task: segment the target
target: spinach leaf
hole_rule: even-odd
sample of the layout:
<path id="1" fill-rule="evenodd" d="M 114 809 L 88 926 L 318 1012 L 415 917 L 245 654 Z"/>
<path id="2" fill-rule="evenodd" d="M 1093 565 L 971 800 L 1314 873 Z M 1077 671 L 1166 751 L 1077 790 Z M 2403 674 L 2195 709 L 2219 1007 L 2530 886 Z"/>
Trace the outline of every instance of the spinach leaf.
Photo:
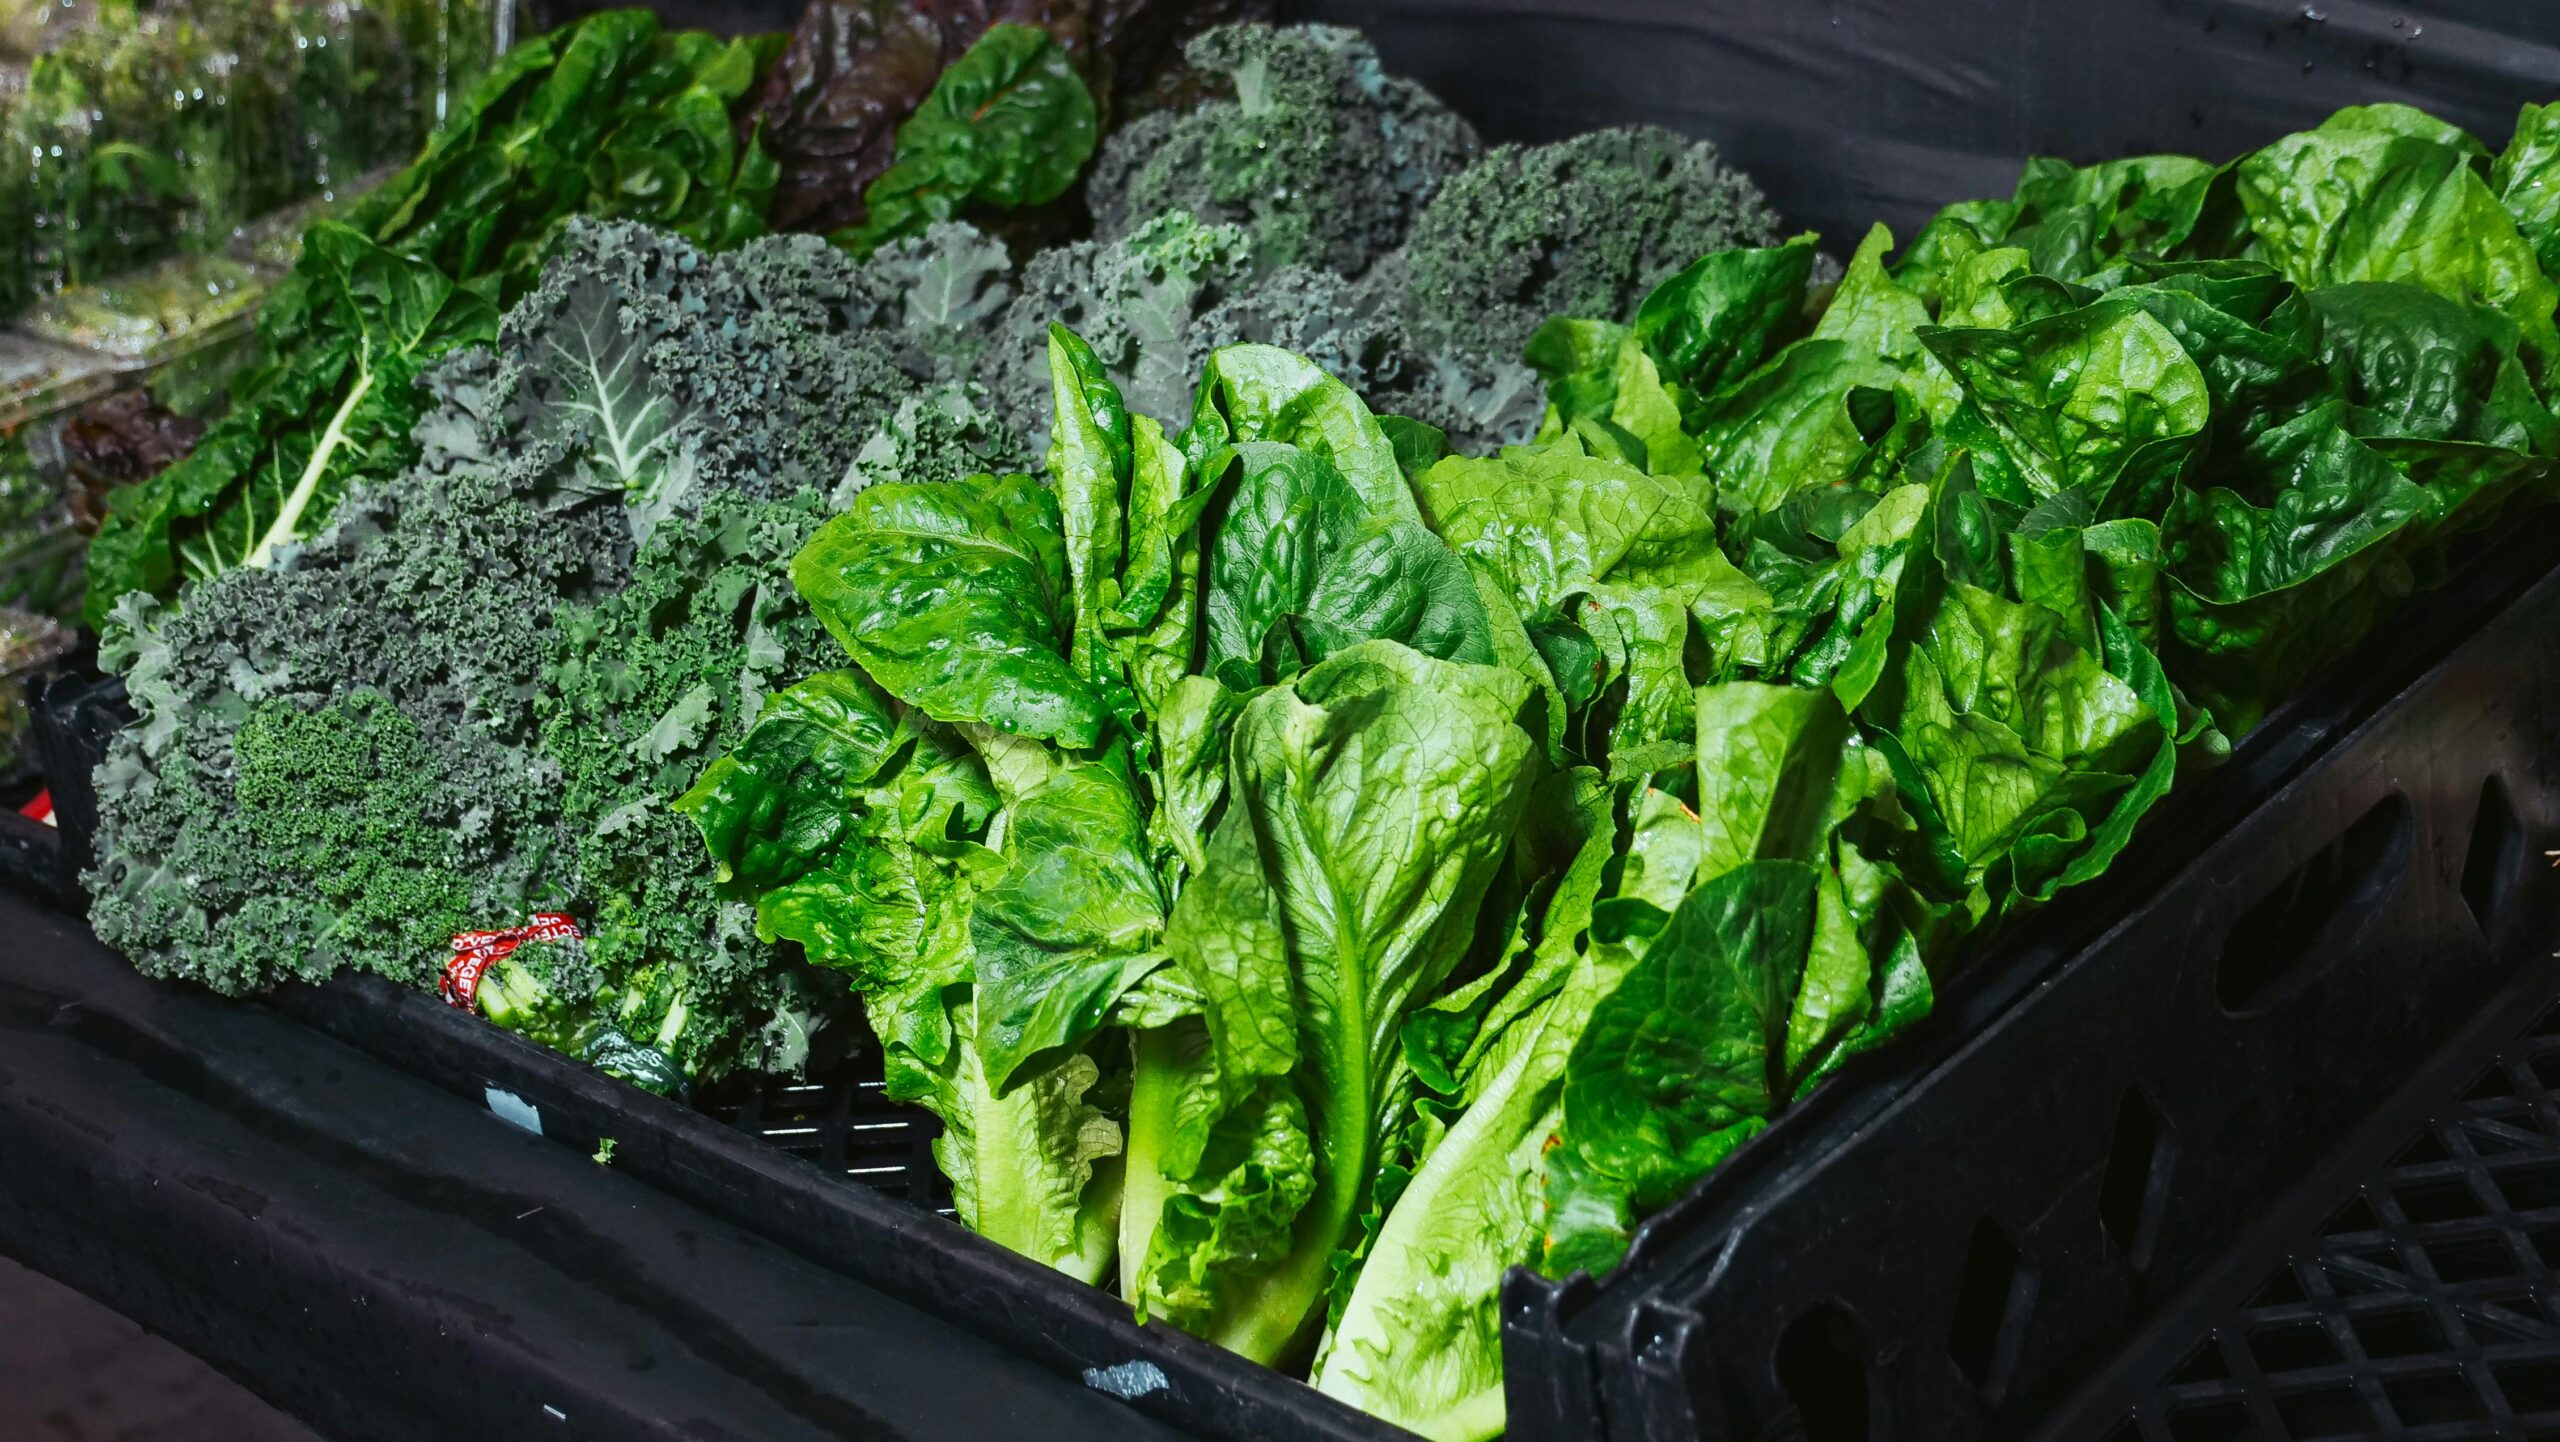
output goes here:
<path id="1" fill-rule="evenodd" d="M 2080 492 L 2103 515 L 2155 513 L 2211 412 L 2204 376 L 2171 333 L 2135 304 L 2112 299 L 2007 330 L 1924 331 L 1925 343 L 1962 385 L 1971 413 L 1983 422 L 1986 489 L 2021 508 L 2069 489 Z"/>
<path id="2" fill-rule="evenodd" d="M 2545 276 L 2560 272 L 2560 104 L 2526 105 L 2520 112 L 2511 143 L 2492 168 L 2491 183 L 2516 222 L 2520 234 L 2533 249 Z"/>
<path id="3" fill-rule="evenodd" d="M 2560 331 L 2554 328 L 2560 295 L 2482 171 L 2477 143 L 2435 122 L 2407 123 L 2404 112 L 2346 111 L 2316 130 L 2287 137 L 2238 163 L 2238 197 L 2266 259 L 2305 289 L 2364 281 L 2411 283 L 2459 301 L 2483 303 L 2505 314 L 2517 326 L 2527 367 L 2541 380 L 2560 357 Z"/>
<path id="4" fill-rule="evenodd" d="M 1638 1216 L 1666 1205 L 1762 1128 L 1782 1098 L 1785 1034 L 1792 998 L 1814 940 L 1818 872 L 1803 861 L 1754 861 L 1711 878 L 1688 893 L 1615 990 L 1594 1007 L 1567 1060 L 1556 1143 L 1548 1158 L 1546 1231 L 1541 1266 L 1551 1275 L 1606 1271 L 1623 1255 Z"/>
<path id="5" fill-rule="evenodd" d="M 1658 585 L 1705 575 L 1715 551 L 1713 491 L 1700 476 L 1655 476 L 1621 462 L 1549 445 L 1508 447 L 1494 458 L 1448 457 L 1421 475 L 1415 487 L 1435 532 L 1457 550 L 1492 569 L 1527 616 L 1544 617 L 1555 613 L 1569 596 L 1607 578 Z"/>
<path id="6" fill-rule="evenodd" d="M 1814 237 L 1806 234 L 1775 248 L 1727 250 L 1710 254 L 1653 290 L 1641 305 L 1633 328 L 1667 378 L 1699 395 L 1711 395 L 1750 372 L 1799 319 L 1814 258 Z"/>
<path id="7" fill-rule="evenodd" d="M 1062 766 L 1007 809 L 1004 876 L 979 893 L 969 924 L 977 959 L 980 1046 L 988 1079 L 999 1092 L 1009 1089 L 1060 1053 L 1081 1047 L 1102 1025 L 1122 994 L 1165 961 L 1161 943 L 1166 907 L 1149 855 L 1140 802 L 1125 778 L 1109 764 L 1076 762 Z"/>
<path id="8" fill-rule="evenodd" d="M 1104 698 L 1066 656 L 1073 619 L 1057 494 L 1028 477 L 979 475 L 951 483 L 878 485 L 858 495 L 849 510 L 820 529 L 793 563 L 793 583 L 839 642 L 887 691 L 939 721 L 984 723 L 1009 733 L 1079 747 L 1094 745 L 1109 714 Z"/>
<path id="9" fill-rule="evenodd" d="M 1235 468 L 1229 502 L 1211 543 L 1205 617 L 1206 665 L 1209 673 L 1242 685 L 1279 677 L 1367 639 L 1387 637 L 1441 658 L 1480 663 L 1492 660 L 1490 625 L 1463 561 L 1413 516 L 1409 497 L 1402 510 L 1376 511 L 1321 451 L 1273 442 L 1245 441 L 1224 447 L 1225 462 Z"/>

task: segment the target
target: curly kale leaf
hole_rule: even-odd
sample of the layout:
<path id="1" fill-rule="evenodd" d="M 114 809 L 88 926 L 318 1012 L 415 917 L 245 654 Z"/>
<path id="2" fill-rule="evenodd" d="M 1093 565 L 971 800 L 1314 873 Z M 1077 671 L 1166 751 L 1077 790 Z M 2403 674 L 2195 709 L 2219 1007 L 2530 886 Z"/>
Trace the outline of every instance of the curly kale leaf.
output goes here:
<path id="1" fill-rule="evenodd" d="M 990 359 L 992 390 L 1011 423 L 1026 434 L 1046 434 L 1049 424 L 1048 327 L 1058 323 L 1086 340 L 1135 410 L 1171 418 L 1187 410 L 1189 393 L 1212 342 L 1198 324 L 1201 312 L 1249 285 L 1252 272 L 1251 239 L 1239 226 L 1203 223 L 1186 212 L 1160 215 L 1119 240 L 1080 242 L 1045 252 L 1024 267 L 1019 293 L 1000 323 L 1001 347 Z"/>
<path id="2" fill-rule="evenodd" d="M 716 496 L 699 518 L 661 526 L 637 558 L 628 584 L 594 603 L 561 610 L 537 706 L 545 755 L 560 768 L 559 803 L 575 869 L 571 890 L 588 910 L 588 950 L 605 975 L 617 981 L 653 968 L 683 971 L 691 1018 L 668 1043 L 681 1072 L 699 1076 L 743 1057 L 768 1061 L 754 1032 L 775 984 L 776 955 L 754 939 L 750 909 L 720 898 L 693 824 L 669 808 L 709 760 L 743 736 L 773 690 L 824 663 L 832 646 L 787 581 L 787 561 L 823 518 L 812 494 L 779 503 Z"/>
<path id="3" fill-rule="evenodd" d="M 513 925 L 535 908 L 567 910 L 589 923 L 616 1012 L 634 1005 L 656 1047 L 687 1073 L 804 1052 L 812 1007 L 745 913 L 710 896 L 710 863 L 663 809 L 702 762 L 750 724 L 771 684 L 814 668 L 817 631 L 791 592 L 784 562 L 819 521 L 817 495 L 838 482 L 906 384 L 879 344 L 854 332 L 855 265 L 811 236 L 766 241 L 724 258 L 636 225 L 576 225 L 548 274 L 502 323 L 497 349 L 464 351 L 431 374 L 415 468 L 354 492 L 327 533 L 268 571 L 235 571 L 193 588 L 180 614 L 128 607 L 135 633 L 119 651 L 141 717 L 102 768 L 100 862 L 91 876 L 100 933 L 149 969 L 241 992 L 350 965 L 416 978 L 456 928 Z M 269 702 L 318 713 L 363 692 L 415 732 L 418 755 L 400 773 L 434 778 L 439 816 L 458 850 L 447 867 L 413 867 L 410 930 L 342 929 L 324 950 L 294 943 L 306 889 L 251 841 L 239 782 L 243 720 Z M 311 791 L 305 824 L 362 835 L 362 799 Z"/>
<path id="4" fill-rule="evenodd" d="M 1599 131 L 1545 146 L 1498 146 L 1441 187 L 1413 224 L 1409 245 L 1409 322 L 1424 347 L 1501 360 L 1516 360 L 1538 326 L 1557 314 L 1627 321 L 1649 290 L 1703 255 L 1732 247 L 1772 245 L 1778 238 L 1777 217 L 1750 178 L 1727 166 L 1713 146 L 1651 126 Z"/>
<path id="5" fill-rule="evenodd" d="M 1475 156 L 1479 143 L 1471 127 L 1413 82 L 1387 76 L 1366 39 L 1335 27 L 1238 25 L 1211 30 L 1190 44 L 1187 53 L 1195 66 L 1227 78 L 1235 98 L 1212 101 L 1189 115 L 1151 115 L 1125 127 L 1106 144 L 1087 185 L 1099 236 L 1127 236 L 1168 211 L 1185 211 L 1209 224 L 1235 224 L 1246 230 L 1257 269 L 1309 263 L 1354 276 L 1399 244 L 1437 187 Z"/>
<path id="6" fill-rule="evenodd" d="M 630 511 L 636 541 L 666 515 L 698 506 L 702 496 L 729 490 L 773 500 L 837 483 L 849 459 L 909 385 L 883 344 L 852 329 L 861 298 L 856 267 L 812 236 L 773 238 L 718 261 L 678 238 L 625 223 L 579 223 L 564 237 L 562 254 L 502 325 L 487 419 L 496 431 L 480 444 L 519 483 L 567 494 L 619 493 Z"/>
<path id="7" fill-rule="evenodd" d="M 1061 246 L 1031 260 L 998 327 L 1001 339 L 981 366 L 994 402 L 1017 432 L 1045 434 L 1051 413 L 1044 340 L 1053 322 L 1084 337 L 1132 408 L 1179 428 L 1189 417 L 1194 388 L 1213 351 L 1231 343 L 1267 344 L 1301 354 L 1385 409 L 1438 426 L 1464 450 L 1529 439 L 1544 407 L 1534 373 L 1520 364 L 1424 350 L 1414 343 L 1403 318 L 1403 258 L 1391 254 L 1357 280 L 1316 265 L 1291 265 L 1257 275 L 1251 237 L 1241 225 L 1204 223 L 1184 211 L 1162 214 L 1126 237 Z"/>
<path id="8" fill-rule="evenodd" d="M 847 309 L 848 321 L 885 340 L 903 370 L 919 378 L 950 380 L 976 375 L 998 332 L 1002 316 L 1015 293 L 1014 264 L 1004 244 L 961 222 L 937 222 L 918 235 L 879 248 L 855 271 Z"/>

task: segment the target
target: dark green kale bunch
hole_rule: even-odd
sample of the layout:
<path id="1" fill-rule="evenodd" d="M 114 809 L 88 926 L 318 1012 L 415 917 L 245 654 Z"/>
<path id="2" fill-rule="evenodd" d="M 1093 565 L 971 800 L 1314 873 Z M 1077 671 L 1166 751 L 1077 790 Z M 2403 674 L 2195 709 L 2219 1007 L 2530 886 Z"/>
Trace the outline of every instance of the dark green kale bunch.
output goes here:
<path id="1" fill-rule="evenodd" d="M 149 971 L 237 993 L 350 967 L 429 984 L 459 930 L 515 926 L 536 910 L 566 910 L 589 929 L 598 981 L 556 1001 L 649 1017 L 647 1045 L 684 1076 L 805 1056 L 811 1017 L 775 953 L 708 894 L 709 862 L 649 814 L 754 716 L 770 674 L 799 675 L 815 636 L 782 565 L 822 518 L 819 496 L 843 485 L 866 441 L 891 424 L 915 382 L 862 323 L 857 267 L 814 237 L 773 238 L 724 257 L 634 223 L 580 224 L 489 347 L 467 350 L 430 373 L 416 467 L 353 492 L 328 532 L 264 570 L 237 570 L 187 588 L 177 611 L 131 597 L 110 663 L 125 674 L 139 716 L 102 765 L 100 859 L 89 877 L 98 932 Z M 512 993 L 507 1014 L 532 1017 L 548 1007 Z"/>
<path id="2" fill-rule="evenodd" d="M 1398 244 L 1441 183 L 1475 157 L 1480 143 L 1469 125 L 1413 81 L 1388 76 L 1365 37 L 1333 26 L 1234 25 L 1203 33 L 1185 51 L 1194 68 L 1226 78 L 1233 93 L 1186 114 L 1158 112 L 1128 124 L 1105 145 L 1087 184 L 1098 236 L 1107 241 L 1133 235 L 1161 215 L 1180 210 L 1208 224 L 1235 224 L 1246 232 L 1257 271 L 1304 264 L 1355 275 Z"/>
<path id="3" fill-rule="evenodd" d="M 1517 360 L 1537 327 L 1556 315 L 1630 319 L 1649 291 L 1702 256 L 1731 248 L 1773 245 L 1780 237 L 1777 217 L 1750 178 L 1725 164 L 1715 147 L 1653 126 L 1596 131 L 1548 145 L 1499 145 L 1438 190 L 1413 225 L 1405 256 L 1406 320 L 1419 347 L 1496 360 Z"/>

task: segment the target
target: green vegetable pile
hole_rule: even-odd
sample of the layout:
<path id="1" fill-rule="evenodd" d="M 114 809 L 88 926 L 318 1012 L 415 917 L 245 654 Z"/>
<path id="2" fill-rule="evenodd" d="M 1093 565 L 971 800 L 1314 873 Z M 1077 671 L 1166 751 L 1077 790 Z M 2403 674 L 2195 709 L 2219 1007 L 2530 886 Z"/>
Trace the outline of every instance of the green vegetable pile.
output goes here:
<path id="1" fill-rule="evenodd" d="M 279 552 L 319 533 L 355 480 L 393 475 L 415 457 L 409 434 L 423 412 L 415 380 L 441 354 L 492 338 L 500 310 L 531 286 L 559 229 L 577 214 L 644 219 L 711 246 L 730 246 L 759 234 L 775 171 L 753 136 L 737 141 L 729 109 L 754 81 L 766 41 L 724 42 L 697 32 L 662 34 L 647 11 L 608 11 L 510 50 L 465 95 L 418 159 L 336 220 L 312 228 L 292 272 L 261 309 L 255 357 L 231 387 L 231 408 L 182 462 L 116 494 L 89 555 L 87 621 L 102 629 L 117 600 L 135 590 L 169 598 L 181 581 L 270 563 Z"/>
<path id="2" fill-rule="evenodd" d="M 2028 168 L 2013 199 L 1951 206 L 1901 249 L 1878 227 L 1841 268 L 1700 145 L 1643 129 L 1495 150 L 1344 30 L 1222 26 L 1188 46 L 1207 95 L 1116 128 L 1054 36 L 996 24 L 940 75 L 837 237 L 756 237 L 771 170 L 728 120 L 757 55 L 607 15 L 510 57 L 423 159 L 350 226 L 314 232 L 253 386 L 186 463 L 119 499 L 94 591 L 139 716 L 103 765 L 94 924 L 147 970 L 237 993 L 351 966 L 431 986 L 455 934 L 563 911 L 581 931 L 519 948 L 481 982 L 490 1020 L 662 1092 L 735 1069 L 795 1070 L 841 1037 L 857 997 L 896 1097 L 930 1107 L 961 1220 L 1000 1243 L 1433 1439 L 1488 1439 L 1504 1429 L 1496 1291 L 1509 1268 L 1606 1271 L 1637 1228 L 1828 1076 L 1928 1014 L 1936 984 L 2012 917 L 2104 872 L 2161 799 L 2553 479 L 2560 110 L 2530 110 L 2505 155 L 2404 108 L 2361 108 L 2225 167 L 2173 157 Z M 1024 256 L 977 226 L 1082 198 L 1094 233 Z"/>
<path id="3" fill-rule="evenodd" d="M 489 8 L 472 0 L 370 0 L 364 4 L 309 5 L 280 0 L 198 0 L 182 6 L 103 0 L 78 20 L 39 0 L 0 3 L 0 65 L 24 64 L 23 83 L 8 85 L 0 116 L 0 316 L 64 284 L 92 284 L 172 253 L 208 253 L 230 245 L 240 228 L 293 201 L 347 187 L 369 170 L 410 156 L 442 116 L 450 87 L 487 66 Z"/>
<path id="4" fill-rule="evenodd" d="M 1286 350 L 1247 343 L 1210 354 L 1179 427 L 1134 407 L 1099 348 L 1053 328 L 1048 471 L 871 485 L 792 561 L 794 585 L 849 661 L 787 689 L 681 800 L 763 935 L 853 978 L 889 1060 L 890 1088 L 945 1120 L 938 1154 L 972 1228 L 1177 1324 L 1434 1438 L 1490 1438 L 1503 1429 L 1496 1292 L 1506 1269 L 1607 1270 L 1644 1216 L 1668 1204 L 1833 1071 L 1928 1013 L 1934 982 L 2006 919 L 2104 871 L 2153 805 L 2418 584 L 2457 563 L 2452 541 L 2547 496 L 2560 437 L 2550 406 L 2553 114 L 2534 110 L 2503 158 L 2412 111 L 2373 107 L 2224 167 L 2171 158 L 2029 169 L 2014 200 L 1951 207 L 1898 256 L 1881 227 L 1823 284 L 1812 239 L 1708 253 L 1617 318 L 1548 320 L 1527 341 L 1549 402 L 1535 439 L 1473 456 Z"/>
<path id="5" fill-rule="evenodd" d="M 491 1016 L 639 1078 L 710 1076 L 733 1065 L 797 1068 L 827 1007 L 711 888 L 710 869 L 685 821 L 665 807 L 782 685 L 823 659 L 825 635 L 789 588 L 782 569 L 826 514 L 821 499 L 911 385 L 879 339 L 846 323 L 855 267 L 814 236 L 765 238 L 722 257 L 637 223 L 578 221 L 490 344 L 459 351 L 428 372 L 410 471 L 353 487 L 330 526 L 272 567 L 236 569 L 190 585 L 175 612 L 138 592 L 121 603 L 110 664 L 123 672 L 141 721 L 121 734 L 97 775 L 102 815 L 91 922 L 146 970 L 237 992 L 350 966 L 431 987 L 457 932 L 518 924 L 536 910 L 574 908 L 587 928 L 578 966 L 522 951 L 495 976 Z M 629 1041 L 658 1055 L 630 1065 Z"/>

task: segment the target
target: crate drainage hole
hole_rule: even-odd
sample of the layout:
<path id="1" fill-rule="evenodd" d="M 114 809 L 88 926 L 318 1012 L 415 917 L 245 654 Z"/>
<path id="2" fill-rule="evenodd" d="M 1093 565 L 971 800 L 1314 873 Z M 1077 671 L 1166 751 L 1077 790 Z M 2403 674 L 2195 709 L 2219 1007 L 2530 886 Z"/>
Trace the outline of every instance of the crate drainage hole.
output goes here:
<path id="1" fill-rule="evenodd" d="M 2004 1231 L 1986 1215 L 1976 1223 L 1951 1315 L 1948 1354 L 1989 1405 L 1997 1406 L 2008 1391 L 2025 1338 L 2039 1281 L 2035 1270 L 2024 1265 L 2015 1246 Z"/>
<path id="2" fill-rule="evenodd" d="M 2137 1271 L 2149 1265 L 2168 1191 L 2171 1155 L 2165 1141 L 2166 1125 L 2156 1104 L 2138 1083 L 2127 1088 L 2120 1105 L 2100 1189 L 2099 1214 L 2102 1227 L 2120 1252 Z"/>
<path id="3" fill-rule="evenodd" d="M 2321 850 L 2281 880 L 2229 927 L 2217 971 L 2217 996 L 2225 1011 L 2237 1015 L 2263 1009 L 2309 979 L 2315 969 L 2335 961 L 2385 903 L 2408 863 L 2412 829 L 2411 808 L 2405 796 L 2394 792 L 2374 805 Z"/>
<path id="4" fill-rule="evenodd" d="M 1825 1303 L 1799 1316 L 1783 1333 L 1774 1360 L 1780 1386 L 1797 1410 L 1804 1442 L 1867 1442 L 1871 1435 L 1868 1352 L 1856 1324 L 1841 1306 Z"/>
<path id="5" fill-rule="evenodd" d="M 2501 776 L 2493 772 L 2484 779 L 2476 809 L 2460 889 L 2469 910 L 2485 939 L 2498 938 L 2510 902 L 2519 882 L 2526 851 L 2525 831 Z"/>
<path id="6" fill-rule="evenodd" d="M 2335 1384 L 2302 1392 L 2278 1394 L 2274 1402 L 2285 1427 L 2285 1435 L 2294 1439 L 2369 1437 L 2374 1429 L 2370 1410 L 2351 1388 Z"/>
<path id="7" fill-rule="evenodd" d="M 2403 1427 L 2420 1427 L 2472 1421 L 2488 1416 L 2488 1410 L 2477 1389 L 2459 1373 L 2386 1378 L 2382 1379 L 2385 1394 Z"/>

